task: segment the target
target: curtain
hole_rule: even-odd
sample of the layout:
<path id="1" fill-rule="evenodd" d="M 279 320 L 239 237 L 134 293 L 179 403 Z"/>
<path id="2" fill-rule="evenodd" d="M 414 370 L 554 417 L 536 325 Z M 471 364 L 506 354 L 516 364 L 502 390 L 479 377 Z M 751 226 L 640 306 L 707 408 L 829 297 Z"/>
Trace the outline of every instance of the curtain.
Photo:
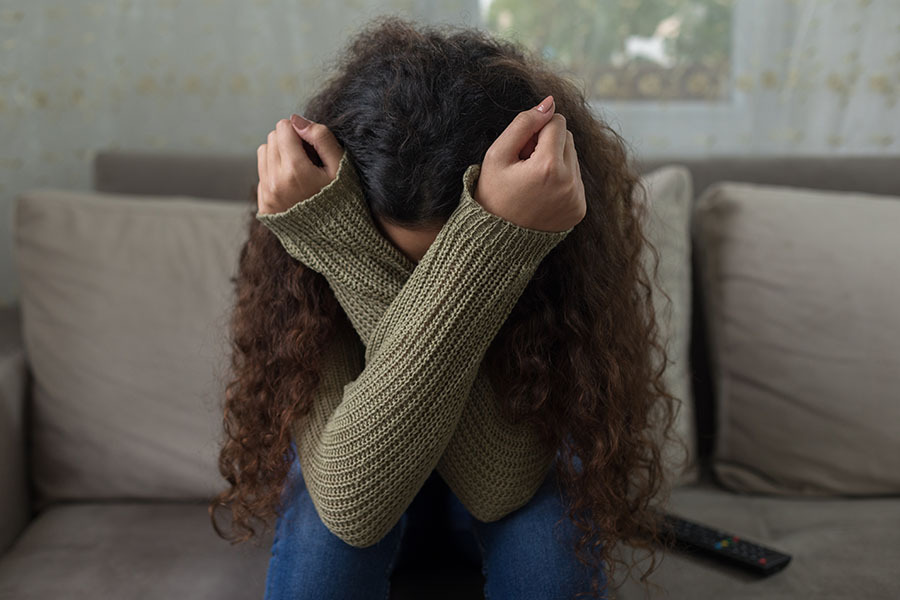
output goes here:
<path id="1" fill-rule="evenodd" d="M 733 6 L 731 58 L 732 67 L 724 101 L 708 102 L 640 102 L 595 100 L 595 107 L 632 145 L 635 151 L 644 156 L 685 156 L 787 154 L 900 154 L 900 112 L 897 101 L 900 90 L 900 0 L 737 0 Z"/>

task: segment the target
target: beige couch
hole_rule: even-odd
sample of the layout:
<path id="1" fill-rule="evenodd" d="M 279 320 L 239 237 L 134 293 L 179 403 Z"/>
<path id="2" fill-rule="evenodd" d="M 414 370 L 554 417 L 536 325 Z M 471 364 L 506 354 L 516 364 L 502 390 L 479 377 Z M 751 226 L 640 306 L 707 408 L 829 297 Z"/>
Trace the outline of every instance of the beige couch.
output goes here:
<path id="1" fill-rule="evenodd" d="M 262 598 L 271 532 L 257 546 L 231 546 L 213 534 L 204 501 L 221 487 L 213 462 L 220 438 L 219 406 L 226 369 L 224 338 L 233 272 L 256 177 L 253 157 L 168 155 L 108 152 L 95 157 L 94 192 L 36 189 L 16 197 L 14 250 L 22 289 L 21 305 L 0 314 L 0 462 L 6 485 L 0 504 L 0 598 Z M 793 158 L 680 160 L 675 157 L 640 164 L 654 186 L 654 237 L 666 251 L 662 271 L 675 304 L 665 318 L 676 360 L 668 379 L 685 401 L 678 426 L 692 450 L 691 468 L 678 475 L 669 510 L 788 552 L 794 559 L 784 571 L 762 579 L 700 557 L 670 554 L 652 578 L 673 598 L 900 598 L 900 321 L 900 197 L 897 157 Z M 432 553 L 404 557 L 393 576 L 392 598 L 481 598 L 482 573 L 457 561 L 437 542 Z M 628 600 L 643 597 L 632 580 L 617 595 Z"/>

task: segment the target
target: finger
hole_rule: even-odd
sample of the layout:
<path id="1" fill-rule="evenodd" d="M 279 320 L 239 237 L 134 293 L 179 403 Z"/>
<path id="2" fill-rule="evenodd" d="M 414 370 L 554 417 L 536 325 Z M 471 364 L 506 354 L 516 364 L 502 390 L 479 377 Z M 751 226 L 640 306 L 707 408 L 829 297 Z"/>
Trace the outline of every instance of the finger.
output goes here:
<path id="1" fill-rule="evenodd" d="M 547 160 L 555 160 L 562 163 L 564 159 L 564 148 L 567 140 L 566 131 L 566 122 L 564 117 L 560 115 L 556 115 L 542 128 L 538 134 L 538 140 L 534 156 L 536 158 Z"/>
<path id="2" fill-rule="evenodd" d="M 257 150 L 258 172 L 260 181 L 264 181 L 268 178 L 267 169 L 267 144 L 261 144 Z"/>
<path id="3" fill-rule="evenodd" d="M 577 166 L 577 157 L 575 152 L 574 137 L 570 130 L 566 130 L 566 138 L 563 150 L 563 157 L 564 163 L 569 170 L 574 173 Z"/>
<path id="4" fill-rule="evenodd" d="M 575 160 L 576 176 L 578 185 L 584 194 L 584 184 L 581 172 L 580 165 L 580 161 L 577 156 L 577 152 L 576 150 Z"/>
<path id="5" fill-rule="evenodd" d="M 276 125 L 276 136 L 278 144 L 279 153 L 282 159 L 283 163 L 289 164 L 302 171 L 305 171 L 314 166 L 302 145 L 302 139 L 299 137 L 291 123 L 288 119 L 280 119 Z"/>
<path id="6" fill-rule="evenodd" d="M 576 176 L 578 179 L 582 184 L 583 186 L 583 181 L 581 173 L 580 165 L 580 161 L 577 156 L 576 152 L 575 160 L 576 172 Z"/>
<path id="7" fill-rule="evenodd" d="M 555 106 L 555 101 L 546 112 L 537 111 L 537 107 L 518 113 L 491 146 L 491 152 L 505 164 L 511 164 L 518 161 L 522 149 L 537 132 L 541 130 L 553 117 Z"/>
<path id="8" fill-rule="evenodd" d="M 267 166 L 269 174 L 273 176 L 277 173 L 280 165 L 280 154 L 278 148 L 275 129 L 269 132 L 267 140 Z"/>
<path id="9" fill-rule="evenodd" d="M 536 146 L 537 139 L 537 135 L 535 132 L 531 137 L 519 154 L 519 159 L 524 160 L 529 159 L 532 153 L 533 153 Z"/>
<path id="10" fill-rule="evenodd" d="M 313 122 L 308 126 L 301 130 L 296 130 L 299 136 L 313 146 L 321 159 L 326 171 L 330 177 L 335 178 L 339 164 L 344 152 L 344 149 L 329 128 L 322 124 Z"/>

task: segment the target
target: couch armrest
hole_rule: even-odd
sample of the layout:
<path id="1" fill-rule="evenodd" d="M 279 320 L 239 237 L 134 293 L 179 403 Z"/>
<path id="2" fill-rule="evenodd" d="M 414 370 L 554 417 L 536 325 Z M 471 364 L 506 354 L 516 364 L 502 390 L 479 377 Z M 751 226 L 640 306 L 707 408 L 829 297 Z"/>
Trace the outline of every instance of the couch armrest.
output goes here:
<path id="1" fill-rule="evenodd" d="M 29 375 L 22 338 L 18 306 L 0 307 L 0 471 L 3 475 L 3 492 L 0 496 L 0 552 L 5 551 L 30 520 L 31 514 L 27 472 L 25 418 L 26 396 L 28 392 Z"/>

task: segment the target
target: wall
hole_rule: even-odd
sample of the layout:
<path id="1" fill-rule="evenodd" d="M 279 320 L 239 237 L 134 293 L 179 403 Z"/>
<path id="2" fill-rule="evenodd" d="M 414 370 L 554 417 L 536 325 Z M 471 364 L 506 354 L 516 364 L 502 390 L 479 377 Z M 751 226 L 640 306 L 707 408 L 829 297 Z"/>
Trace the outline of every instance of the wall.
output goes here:
<path id="1" fill-rule="evenodd" d="M 18 0 L 1 0 L 0 7 L 0 197 L 0 304 L 15 302 L 19 288 L 12 265 L 11 224 L 14 196 L 27 188 L 48 187 L 84 190 L 91 189 L 91 165 L 95 151 L 106 149 L 241 153 L 251 156 L 278 119 L 298 111 L 324 75 L 329 60 L 351 32 L 377 14 L 392 13 L 426 22 L 446 21 L 477 25 L 480 15 L 477 0 L 395 0 L 387 3 L 361 0 Z"/>

